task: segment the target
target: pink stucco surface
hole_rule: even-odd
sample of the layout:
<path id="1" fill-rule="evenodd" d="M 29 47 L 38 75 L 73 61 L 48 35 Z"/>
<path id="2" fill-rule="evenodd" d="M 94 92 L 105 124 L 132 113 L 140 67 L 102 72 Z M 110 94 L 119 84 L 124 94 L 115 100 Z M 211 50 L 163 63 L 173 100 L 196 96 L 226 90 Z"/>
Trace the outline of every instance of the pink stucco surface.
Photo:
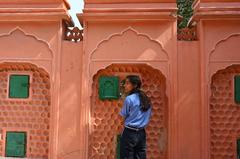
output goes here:
<path id="1" fill-rule="evenodd" d="M 97 83 L 99 75 L 118 75 L 122 79 L 127 74 L 136 73 L 142 76 L 146 85 L 146 89 L 154 102 L 155 115 L 147 131 L 154 137 L 147 139 L 152 149 L 148 149 L 148 155 L 154 159 L 216 159 L 220 158 L 229 159 L 235 156 L 236 144 L 233 144 L 239 136 L 238 131 L 231 133 L 224 133 L 228 131 L 233 131 L 234 127 L 226 127 L 221 120 L 223 111 L 237 107 L 233 100 L 233 88 L 226 84 L 231 84 L 233 75 L 239 74 L 240 54 L 240 28 L 239 1 L 215 0 L 202 0 L 197 2 L 193 19 L 197 25 L 197 41 L 177 41 L 177 34 L 176 3 L 172 0 L 129 0 L 105 0 L 99 1 L 87 0 L 83 13 L 78 16 L 84 28 L 82 41 L 76 42 L 64 40 L 66 29 L 64 21 L 71 23 L 66 11 L 69 7 L 67 3 L 61 0 L 15 1 L 6 0 L 0 2 L 0 62 L 0 69 L 4 67 L 5 72 L 1 73 L 0 94 L 0 107 L 11 108 L 16 101 L 7 102 L 7 79 L 12 72 L 23 74 L 33 74 L 38 70 L 45 73 L 48 77 L 46 82 L 50 85 L 47 99 L 49 103 L 37 109 L 31 103 L 32 98 L 26 99 L 23 112 L 28 111 L 35 111 L 36 115 L 41 114 L 44 109 L 47 116 L 49 129 L 45 130 L 49 141 L 36 141 L 40 139 L 46 139 L 44 135 L 31 135 L 32 145 L 28 145 L 27 157 L 55 159 L 103 159 L 107 158 L 114 159 L 116 155 L 115 147 L 116 137 L 121 131 L 122 125 L 118 112 L 121 106 L 121 100 L 103 102 L 99 100 Z M 0 123 L 0 152 L 4 157 L 5 141 L 5 135 L 7 131 L 21 131 L 42 133 L 41 124 L 35 126 L 36 130 L 30 130 L 32 122 L 19 124 L 13 112 L 11 116 L 3 116 L 7 112 L 0 109 L 0 119 L 4 121 Z M 29 86 L 32 94 L 41 91 L 33 81 Z M 231 142 L 222 142 L 214 132 L 219 130 L 226 130 L 218 134 L 226 141 L 231 137 Z M 212 87 L 221 88 L 223 84 L 228 86 L 225 90 L 215 91 Z M 41 145 L 39 150 L 35 149 L 34 145 Z M 40 72 L 37 82 L 42 80 Z M 158 107 L 164 103 L 164 110 Z M 25 70 L 20 66 L 30 66 Z M 223 102 L 218 96 L 226 98 Z M 42 98 L 41 93 L 35 98 Z M 44 99 L 35 99 L 40 101 L 44 103 Z M 106 127 L 107 133 L 102 132 Z M 32 146 L 35 150 L 31 154 Z M 232 112 L 238 114 L 238 110 Z M 226 118 L 230 118 L 226 112 Z M 159 122 L 164 126 L 158 126 Z M 109 150 L 105 149 L 109 144 Z M 228 93 L 227 98 L 223 95 Z M 219 101 L 222 106 L 218 107 Z M 160 118 L 165 120 L 160 122 Z M 32 118 L 27 116 L 23 118 Z"/>

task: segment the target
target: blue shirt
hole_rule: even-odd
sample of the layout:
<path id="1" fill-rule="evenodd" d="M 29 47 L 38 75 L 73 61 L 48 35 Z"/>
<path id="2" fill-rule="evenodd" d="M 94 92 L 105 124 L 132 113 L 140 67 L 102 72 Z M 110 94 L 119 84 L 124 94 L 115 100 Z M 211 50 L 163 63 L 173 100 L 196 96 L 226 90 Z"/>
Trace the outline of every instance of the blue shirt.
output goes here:
<path id="1" fill-rule="evenodd" d="M 151 108 L 150 108 L 145 112 L 141 110 L 140 105 L 140 99 L 138 94 L 136 93 L 129 95 L 125 98 L 124 104 L 119 114 L 125 118 L 125 126 L 129 126 L 137 128 L 144 128 L 149 122 L 151 114 Z"/>

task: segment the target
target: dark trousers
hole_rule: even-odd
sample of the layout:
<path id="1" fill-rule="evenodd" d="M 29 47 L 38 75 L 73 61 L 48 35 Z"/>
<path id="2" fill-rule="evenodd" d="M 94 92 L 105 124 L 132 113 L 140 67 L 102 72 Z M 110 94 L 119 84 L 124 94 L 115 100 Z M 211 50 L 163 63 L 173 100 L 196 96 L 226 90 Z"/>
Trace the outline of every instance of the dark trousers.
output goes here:
<path id="1" fill-rule="evenodd" d="M 146 159 L 146 134 L 144 129 L 138 131 L 125 128 L 122 134 L 120 141 L 120 159 Z"/>

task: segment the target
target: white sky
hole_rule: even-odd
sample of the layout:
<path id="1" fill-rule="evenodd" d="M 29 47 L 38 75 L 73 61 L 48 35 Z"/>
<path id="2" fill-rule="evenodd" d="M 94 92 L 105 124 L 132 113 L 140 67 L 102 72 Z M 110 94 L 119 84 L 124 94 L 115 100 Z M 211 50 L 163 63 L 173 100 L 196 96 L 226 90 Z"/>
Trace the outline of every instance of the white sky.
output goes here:
<path id="1" fill-rule="evenodd" d="M 81 13 L 83 8 L 84 2 L 83 4 L 83 0 L 67 0 L 69 3 L 71 7 L 71 11 L 70 9 L 69 13 L 72 17 L 73 20 L 75 24 L 75 26 L 77 26 L 81 28 L 81 27 L 78 20 L 76 16 L 76 13 Z"/>

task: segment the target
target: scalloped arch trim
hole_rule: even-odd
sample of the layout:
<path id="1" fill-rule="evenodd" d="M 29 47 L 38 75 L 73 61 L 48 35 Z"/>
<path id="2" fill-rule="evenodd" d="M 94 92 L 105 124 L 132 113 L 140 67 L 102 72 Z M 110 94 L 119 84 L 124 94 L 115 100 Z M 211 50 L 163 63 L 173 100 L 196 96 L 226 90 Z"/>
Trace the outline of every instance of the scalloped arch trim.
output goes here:
<path id="1" fill-rule="evenodd" d="M 131 27 L 128 28 L 119 33 L 113 34 L 108 37 L 100 42 L 90 55 L 90 59 L 94 60 L 98 59 L 107 60 L 123 60 L 127 59 L 140 60 L 160 60 L 167 61 L 169 58 L 167 52 L 159 41 L 151 39 L 148 35 L 137 32 L 136 30 Z"/>
<path id="2" fill-rule="evenodd" d="M 24 30 L 19 27 L 17 27 L 10 31 L 11 32 L 5 33 L 0 35 L 0 48 L 4 51 L 2 56 L 1 54 L 1 58 L 26 58 L 33 59 L 31 58 L 38 59 L 52 59 L 53 57 L 53 52 L 49 44 L 45 41 L 31 34 L 27 34 Z"/>
<path id="3" fill-rule="evenodd" d="M 222 39 L 216 43 L 214 47 L 210 53 L 209 57 L 210 61 L 216 61 L 233 60 L 240 60 L 240 52 L 239 54 L 240 47 L 239 42 L 240 38 L 240 33 L 234 33 L 236 34 L 232 34 L 227 37 L 223 39 Z M 235 38 L 239 39 L 239 40 L 235 40 Z"/>

